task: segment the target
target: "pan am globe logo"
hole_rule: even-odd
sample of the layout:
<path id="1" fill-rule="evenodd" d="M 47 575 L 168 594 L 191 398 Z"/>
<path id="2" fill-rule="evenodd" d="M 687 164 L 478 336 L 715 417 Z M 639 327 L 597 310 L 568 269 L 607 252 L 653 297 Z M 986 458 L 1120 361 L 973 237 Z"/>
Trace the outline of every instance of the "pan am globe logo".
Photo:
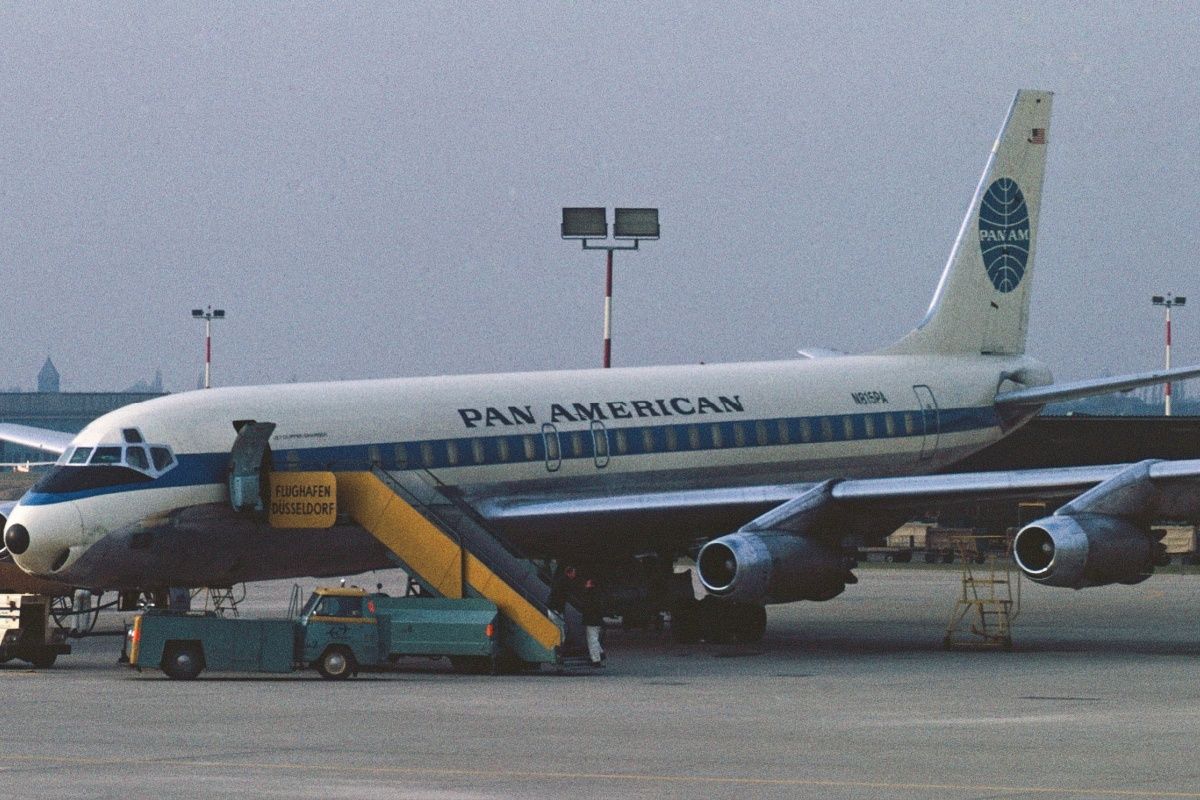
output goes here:
<path id="1" fill-rule="evenodd" d="M 994 287 L 1003 294 L 1013 291 L 1021 282 L 1029 256 L 1030 232 L 1028 209 L 1023 194 L 1015 181 L 1006 177 L 994 181 L 984 194 L 979 211 L 979 230 L 981 254 L 986 271 Z"/>

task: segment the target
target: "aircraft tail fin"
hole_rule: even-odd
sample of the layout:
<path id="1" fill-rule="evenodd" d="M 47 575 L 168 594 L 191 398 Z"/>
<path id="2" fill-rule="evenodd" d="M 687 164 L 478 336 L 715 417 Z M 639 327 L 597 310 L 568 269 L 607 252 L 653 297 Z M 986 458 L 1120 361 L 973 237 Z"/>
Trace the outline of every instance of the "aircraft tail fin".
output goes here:
<path id="1" fill-rule="evenodd" d="M 1024 353 L 1039 212 L 1048 140 L 1052 92 L 1023 89 L 1017 93 L 966 214 L 928 312 L 918 327 L 883 352 L 895 354 L 990 354 L 1013 355 Z"/>

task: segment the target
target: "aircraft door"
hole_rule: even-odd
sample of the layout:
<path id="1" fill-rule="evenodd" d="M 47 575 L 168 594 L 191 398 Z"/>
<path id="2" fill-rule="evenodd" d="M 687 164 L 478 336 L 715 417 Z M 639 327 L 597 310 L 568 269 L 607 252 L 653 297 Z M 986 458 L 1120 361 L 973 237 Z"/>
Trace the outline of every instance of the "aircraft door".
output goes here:
<path id="1" fill-rule="evenodd" d="M 934 455 L 937 449 L 940 430 L 940 415 L 938 406 L 931 388 L 927 385 L 914 385 L 913 389 L 918 402 L 923 437 L 919 460 L 924 461 L 931 459 Z"/>
<path id="2" fill-rule="evenodd" d="M 276 426 L 274 423 L 262 423 L 251 420 L 233 422 L 238 434 L 231 452 L 228 482 L 230 504 L 236 511 L 264 511 L 264 494 L 271 465 L 269 440 Z"/>
<path id="3" fill-rule="evenodd" d="M 555 472 L 561 467 L 562 459 L 561 443 L 559 433 L 556 426 L 550 423 L 545 423 L 542 427 L 542 432 L 546 467 L 549 472 Z"/>

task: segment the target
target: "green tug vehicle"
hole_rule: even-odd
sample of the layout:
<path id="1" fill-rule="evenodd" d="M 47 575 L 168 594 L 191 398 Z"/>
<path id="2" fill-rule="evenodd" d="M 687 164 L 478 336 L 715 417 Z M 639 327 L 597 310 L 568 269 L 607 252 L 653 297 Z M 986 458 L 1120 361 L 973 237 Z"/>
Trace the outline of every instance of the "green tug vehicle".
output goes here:
<path id="1" fill-rule="evenodd" d="M 448 657 L 456 671 L 493 674 L 512 669 L 539 669 L 542 663 L 562 664 L 557 648 L 532 653 L 523 641 L 518 656 L 504 639 L 505 624 L 496 604 L 481 598 L 392 597 L 355 587 L 317 588 L 294 620 L 223 618 L 212 612 L 178 612 L 149 610 L 136 617 L 127 637 L 128 664 L 135 669 L 159 668 L 172 679 L 195 679 L 203 670 L 281 673 L 313 668 L 329 680 L 345 679 L 362 671 L 388 669 L 407 656 Z"/>

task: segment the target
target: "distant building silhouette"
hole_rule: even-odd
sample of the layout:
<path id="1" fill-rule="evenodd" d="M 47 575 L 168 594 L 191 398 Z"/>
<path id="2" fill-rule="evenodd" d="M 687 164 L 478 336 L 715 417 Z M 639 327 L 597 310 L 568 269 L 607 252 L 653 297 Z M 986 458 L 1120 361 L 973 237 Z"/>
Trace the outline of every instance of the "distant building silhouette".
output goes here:
<path id="1" fill-rule="evenodd" d="M 37 383 L 39 393 L 60 393 L 60 374 L 54 365 L 49 355 L 38 374 Z"/>
<path id="2" fill-rule="evenodd" d="M 131 393 L 150 393 L 159 394 L 163 393 L 163 381 L 161 369 L 156 369 L 153 381 L 149 382 L 141 379 L 124 391 Z"/>

